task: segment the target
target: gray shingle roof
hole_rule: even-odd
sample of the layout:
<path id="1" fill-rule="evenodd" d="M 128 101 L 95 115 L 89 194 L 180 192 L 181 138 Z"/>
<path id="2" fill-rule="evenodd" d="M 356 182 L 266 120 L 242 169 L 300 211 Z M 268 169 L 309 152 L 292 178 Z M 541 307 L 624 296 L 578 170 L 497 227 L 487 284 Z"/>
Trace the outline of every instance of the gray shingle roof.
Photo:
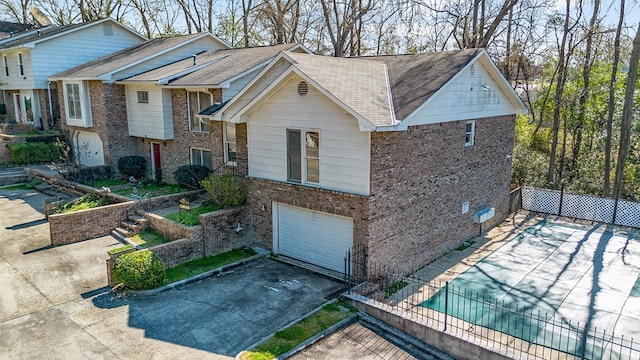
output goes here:
<path id="1" fill-rule="evenodd" d="M 96 79 L 102 75 L 112 72 L 174 46 L 202 35 L 203 34 L 195 34 L 153 39 L 142 43 L 105 56 L 51 76 L 50 79 Z"/>
<path id="2" fill-rule="evenodd" d="M 123 80 L 123 82 L 155 82 L 168 79 L 167 83 L 171 86 L 216 86 L 273 58 L 282 51 L 291 49 L 298 44 L 283 44 L 283 45 L 230 49 L 224 49 L 204 52 L 197 55 L 194 63 L 194 59 L 190 57 Z"/>
<path id="3" fill-rule="evenodd" d="M 395 126 L 394 120 L 401 121 L 413 112 L 462 69 L 483 50 L 480 49 L 466 50 L 432 53 L 344 58 L 340 58 L 288 53 L 289 57 L 295 61 L 295 66 L 332 95 L 376 126 Z M 393 118 L 391 105 L 393 104 Z"/>
<path id="4" fill-rule="evenodd" d="M 287 53 L 296 63 L 292 65 L 297 68 L 312 80 L 340 101 L 376 126 L 389 126 L 392 119 L 388 84 L 386 76 L 386 63 L 378 61 L 374 61 L 358 58 L 338 58 L 305 54 Z"/>
<path id="5" fill-rule="evenodd" d="M 25 31 L 16 34 L 12 37 L 0 40 L 0 50 L 18 47 L 36 41 L 42 41 L 65 32 L 78 28 L 90 25 L 90 24 L 112 20 L 107 18 L 108 19 L 102 19 L 91 22 L 66 25 L 62 26 L 51 26 L 29 29 L 25 32 Z"/>
<path id="6" fill-rule="evenodd" d="M 15 35 L 19 33 L 35 27 L 35 25 L 31 24 L 0 21 L 0 39 L 2 39 Z"/>

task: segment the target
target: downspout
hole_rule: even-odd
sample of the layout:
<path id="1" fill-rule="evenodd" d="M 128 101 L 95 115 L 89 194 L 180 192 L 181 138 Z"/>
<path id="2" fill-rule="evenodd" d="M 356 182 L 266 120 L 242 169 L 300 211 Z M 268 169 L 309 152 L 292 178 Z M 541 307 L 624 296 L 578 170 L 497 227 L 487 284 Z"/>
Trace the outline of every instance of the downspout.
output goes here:
<path id="1" fill-rule="evenodd" d="M 49 104 L 49 115 L 50 129 L 53 129 L 54 125 L 53 112 L 52 100 L 50 84 L 51 84 L 51 81 L 47 81 L 48 94 Z"/>

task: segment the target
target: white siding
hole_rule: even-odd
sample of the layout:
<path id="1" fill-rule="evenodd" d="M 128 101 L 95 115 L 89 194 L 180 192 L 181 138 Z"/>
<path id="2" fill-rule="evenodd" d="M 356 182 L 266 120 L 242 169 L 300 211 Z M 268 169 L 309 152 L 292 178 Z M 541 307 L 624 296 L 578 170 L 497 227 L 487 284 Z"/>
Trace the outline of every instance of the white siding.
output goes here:
<path id="1" fill-rule="evenodd" d="M 474 72 L 472 76 L 469 68 L 463 70 L 461 74 L 451 82 L 445 85 L 439 93 L 411 119 L 409 125 L 433 124 L 434 123 L 513 114 L 517 112 L 499 87 L 497 83 L 491 76 L 481 62 L 477 61 L 474 64 Z"/>
<path id="2" fill-rule="evenodd" d="M 143 72 L 148 71 L 191 56 L 206 50 L 213 50 L 220 49 L 218 42 L 211 38 L 205 37 L 192 42 L 175 49 L 142 62 L 138 64 L 127 68 L 122 71 L 113 74 L 111 79 L 115 81 L 124 79 Z"/>
<path id="3" fill-rule="evenodd" d="M 165 90 L 153 85 L 136 85 L 125 85 L 129 134 L 133 136 L 164 140 L 173 139 L 173 127 L 170 94 L 170 90 Z M 137 91 L 147 91 L 149 103 L 138 103 Z"/>
<path id="4" fill-rule="evenodd" d="M 231 119 L 236 114 L 245 106 L 248 104 L 275 80 L 279 76 L 282 74 L 291 66 L 289 62 L 282 59 L 264 74 L 260 80 L 253 84 L 253 86 L 245 91 L 242 97 L 235 100 L 233 104 L 223 113 L 223 120 Z"/>
<path id="5" fill-rule="evenodd" d="M 35 88 L 47 88 L 47 77 L 114 52 L 140 43 L 145 40 L 111 23 L 113 35 L 105 35 L 103 24 L 98 25 L 83 29 L 37 44 L 32 50 L 31 56 L 33 64 L 33 77 L 35 81 Z"/>
<path id="6" fill-rule="evenodd" d="M 245 86 L 257 75 L 262 68 L 250 73 L 232 82 L 231 83 L 229 88 L 223 89 L 223 102 L 226 102 L 232 98 Z"/>
<path id="7" fill-rule="evenodd" d="M 279 181 L 287 181 L 286 160 L 286 128 L 318 129 L 320 134 L 320 188 L 365 195 L 369 194 L 370 144 L 370 133 L 360 131 L 357 120 L 339 107 L 311 86 L 307 95 L 301 97 L 297 92 L 297 84 L 301 79 L 295 76 L 272 96 L 257 107 L 248 117 L 249 157 L 249 168 L 250 176 Z"/>
<path id="8" fill-rule="evenodd" d="M 22 49 L 19 51 L 12 51 L 1 53 L 7 56 L 7 58 L 9 69 L 9 77 L 5 77 L 4 61 L 0 55 L 0 63 L 2 67 L 0 74 L 0 88 L 3 89 L 21 90 L 34 89 L 34 79 L 32 75 L 32 63 L 31 54 L 29 49 Z M 20 75 L 19 70 L 18 53 L 22 54 L 24 74 L 23 76 Z"/>

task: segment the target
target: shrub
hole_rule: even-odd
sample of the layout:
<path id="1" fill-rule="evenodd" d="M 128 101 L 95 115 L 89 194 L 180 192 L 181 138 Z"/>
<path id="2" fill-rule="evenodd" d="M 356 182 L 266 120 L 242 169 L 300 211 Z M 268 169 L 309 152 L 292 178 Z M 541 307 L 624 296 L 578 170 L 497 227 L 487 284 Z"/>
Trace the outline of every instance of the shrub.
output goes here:
<path id="1" fill-rule="evenodd" d="M 141 156 L 126 156 L 118 159 L 118 168 L 119 172 L 127 177 L 133 176 L 138 179 L 140 179 L 145 176 L 146 172 L 146 159 Z"/>
<path id="2" fill-rule="evenodd" d="M 211 175 L 212 171 L 208 168 L 204 166 L 200 165 L 183 165 L 178 168 L 174 173 L 174 177 L 177 183 L 185 187 L 192 189 L 198 189 L 202 188 L 201 183 L 204 179 Z"/>
<path id="3" fill-rule="evenodd" d="M 65 161 L 68 153 L 68 146 L 63 141 L 57 141 L 53 143 L 34 142 L 24 143 L 14 143 L 7 145 L 8 148 L 11 152 L 11 159 L 14 164 L 32 164 Z"/>
<path id="4" fill-rule="evenodd" d="M 211 203 L 222 208 L 234 207 L 244 203 L 246 200 L 249 183 L 246 179 L 228 174 L 218 175 L 212 174 L 201 182 L 202 187 L 207 191 L 211 198 Z"/>
<path id="5" fill-rule="evenodd" d="M 87 194 L 83 196 L 65 204 L 55 209 L 54 214 L 68 213 L 78 211 L 109 205 L 110 203 L 108 199 L 92 194 Z"/>
<path id="6" fill-rule="evenodd" d="M 166 271 L 163 261 L 154 253 L 148 250 L 142 250 L 125 254 L 118 257 L 115 263 L 113 271 L 113 276 L 116 281 L 122 283 L 130 289 L 137 290 L 151 289 L 160 286 L 164 280 Z"/>
<path id="7" fill-rule="evenodd" d="M 0 115 L 5 115 L 7 114 L 6 105 L 0 103 Z"/>

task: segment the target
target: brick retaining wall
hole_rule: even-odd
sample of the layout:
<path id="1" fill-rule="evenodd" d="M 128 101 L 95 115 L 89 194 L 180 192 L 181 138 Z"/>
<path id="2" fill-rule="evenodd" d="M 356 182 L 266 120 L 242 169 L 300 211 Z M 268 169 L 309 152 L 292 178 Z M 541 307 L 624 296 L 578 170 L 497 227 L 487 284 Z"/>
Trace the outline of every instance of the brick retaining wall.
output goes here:
<path id="1" fill-rule="evenodd" d="M 74 243 L 107 235 L 125 219 L 127 210 L 134 202 L 126 202 L 92 209 L 83 210 L 70 213 L 58 214 L 49 216 L 49 224 L 51 243 L 52 246 Z"/>
<path id="2" fill-rule="evenodd" d="M 250 226 L 249 206 L 243 206 L 241 207 L 221 210 L 199 216 L 200 221 L 203 231 L 204 256 L 213 256 L 237 248 L 245 246 L 251 246 L 253 241 Z M 242 230 L 238 232 L 235 231 L 239 223 Z"/>
<path id="3" fill-rule="evenodd" d="M 167 268 L 171 268 L 189 261 L 202 258 L 203 256 L 202 236 L 196 236 L 193 238 L 185 238 L 176 240 L 163 244 L 155 246 L 149 249 L 161 258 Z"/>

